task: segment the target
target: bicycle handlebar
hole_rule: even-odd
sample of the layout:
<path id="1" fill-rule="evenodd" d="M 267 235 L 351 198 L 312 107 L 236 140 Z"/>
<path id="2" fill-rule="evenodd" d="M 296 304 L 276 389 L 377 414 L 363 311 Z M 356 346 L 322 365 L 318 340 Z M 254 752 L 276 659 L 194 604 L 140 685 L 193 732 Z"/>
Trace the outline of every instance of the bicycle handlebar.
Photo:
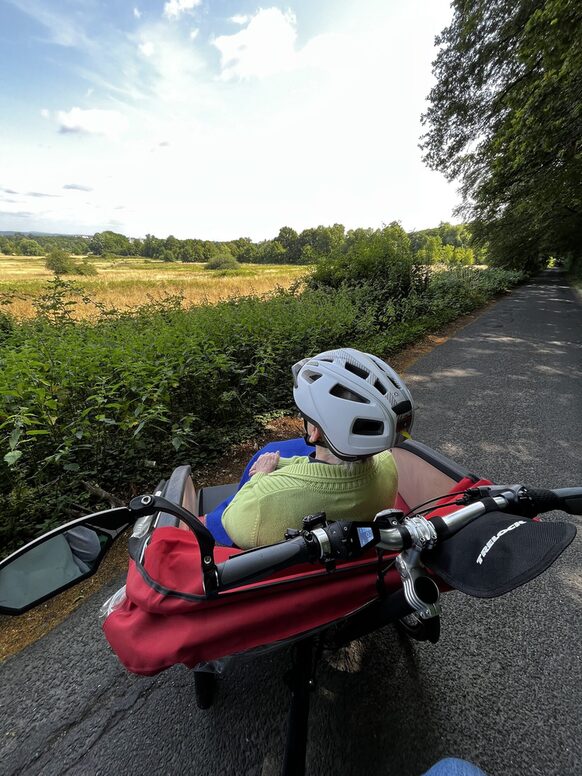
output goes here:
<path id="1" fill-rule="evenodd" d="M 573 488 L 560 488 L 549 492 L 553 494 L 557 501 L 557 505 L 549 508 L 551 509 L 557 509 L 573 515 L 582 515 L 582 488 Z"/>
<path id="2" fill-rule="evenodd" d="M 462 507 L 449 515 L 428 520 L 423 517 L 405 518 L 402 523 L 383 527 L 381 521 L 370 524 L 346 521 L 338 521 L 309 530 L 299 532 L 287 541 L 241 553 L 217 565 L 218 588 L 223 590 L 260 580 L 273 572 L 301 563 L 318 561 L 333 566 L 336 560 L 351 560 L 372 545 L 378 548 L 396 552 L 412 547 L 427 548 L 451 536 L 485 512 L 499 510 L 526 517 L 533 517 L 538 514 L 556 509 L 572 514 L 582 514 L 582 488 L 565 488 L 553 490 L 529 488 L 519 485 L 509 487 L 489 486 L 470 489 L 465 494 L 479 500 Z"/>
<path id="3" fill-rule="evenodd" d="M 292 539 L 272 545 L 255 549 L 239 554 L 217 566 L 219 589 L 226 590 L 239 585 L 254 582 L 276 571 L 295 565 L 317 560 L 319 555 L 319 548 L 315 541 L 303 536 L 299 536 Z"/>

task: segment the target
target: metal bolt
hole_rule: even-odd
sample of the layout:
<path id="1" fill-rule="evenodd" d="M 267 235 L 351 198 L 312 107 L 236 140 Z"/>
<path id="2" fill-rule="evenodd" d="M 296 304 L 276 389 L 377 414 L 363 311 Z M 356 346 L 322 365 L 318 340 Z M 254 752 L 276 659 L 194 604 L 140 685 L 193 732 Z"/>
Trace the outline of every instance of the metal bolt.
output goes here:
<path id="1" fill-rule="evenodd" d="M 141 497 L 141 503 L 143 506 L 147 506 L 152 503 L 152 497 L 148 495 Z"/>
<path id="2" fill-rule="evenodd" d="M 203 561 L 205 565 L 209 565 L 212 563 L 212 559 L 211 556 L 205 556 L 203 559 Z"/>

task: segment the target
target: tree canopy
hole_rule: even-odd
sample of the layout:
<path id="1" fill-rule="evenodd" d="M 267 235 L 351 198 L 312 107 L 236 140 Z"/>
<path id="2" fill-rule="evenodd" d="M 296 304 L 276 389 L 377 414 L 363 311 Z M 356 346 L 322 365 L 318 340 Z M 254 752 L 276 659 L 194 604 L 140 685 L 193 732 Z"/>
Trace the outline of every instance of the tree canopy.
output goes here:
<path id="1" fill-rule="evenodd" d="M 428 129 L 422 140 L 426 163 L 452 180 L 459 179 L 464 200 L 464 214 L 470 218 L 477 241 L 488 245 L 491 258 L 499 263 L 531 266 L 550 255 L 581 257 L 582 248 L 582 4 L 577 0 L 453 0 L 454 20 L 437 39 L 440 50 L 433 67 L 437 82 L 429 96 L 430 106 L 423 120 Z"/>
<path id="2" fill-rule="evenodd" d="M 320 264 L 341 257 L 341 262 L 358 261 L 357 257 L 374 244 L 376 250 L 392 256 L 393 251 L 387 248 L 389 234 L 406 234 L 401 227 L 390 232 L 365 228 L 346 230 L 344 226 L 337 223 L 331 226 L 309 227 L 299 233 L 287 225 L 281 228 L 276 238 L 255 242 L 246 237 L 224 242 L 205 240 L 193 238 L 179 239 L 171 235 L 162 239 L 148 233 L 144 239 L 134 238 L 108 230 L 90 236 L 44 235 L 32 239 L 30 235 L 14 233 L 4 237 L 0 232 L 0 254 L 38 256 L 56 254 L 92 255 L 107 258 L 136 256 L 168 262 L 226 263 L 236 267 L 240 263 L 277 264 Z M 472 246 L 472 234 L 467 225 L 443 222 L 438 227 L 412 232 L 401 245 L 403 257 L 410 251 L 424 264 L 443 263 L 472 264 L 483 259 L 480 251 L 475 253 Z M 86 275 L 91 272 L 91 264 L 72 262 L 77 270 L 82 269 Z M 382 232 L 386 239 L 378 241 L 378 235 Z"/>

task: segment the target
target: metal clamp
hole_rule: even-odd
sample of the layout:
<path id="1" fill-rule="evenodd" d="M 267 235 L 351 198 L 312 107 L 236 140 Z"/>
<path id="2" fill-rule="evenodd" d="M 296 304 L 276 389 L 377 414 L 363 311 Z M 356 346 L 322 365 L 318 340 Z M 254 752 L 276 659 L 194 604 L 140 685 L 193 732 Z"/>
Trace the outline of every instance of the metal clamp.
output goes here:
<path id="1" fill-rule="evenodd" d="M 440 592 L 434 580 L 426 574 L 420 562 L 420 553 L 418 549 L 413 548 L 399 554 L 395 560 L 395 564 L 402 581 L 405 597 L 408 603 L 417 615 L 424 620 L 439 616 L 441 612 L 441 607 L 439 602 Z"/>
<path id="2" fill-rule="evenodd" d="M 437 534 L 435 529 L 431 522 L 423 517 L 412 517 L 405 520 L 404 524 L 410 535 L 412 542 L 413 548 L 420 551 L 432 549 L 436 543 L 437 539 Z"/>

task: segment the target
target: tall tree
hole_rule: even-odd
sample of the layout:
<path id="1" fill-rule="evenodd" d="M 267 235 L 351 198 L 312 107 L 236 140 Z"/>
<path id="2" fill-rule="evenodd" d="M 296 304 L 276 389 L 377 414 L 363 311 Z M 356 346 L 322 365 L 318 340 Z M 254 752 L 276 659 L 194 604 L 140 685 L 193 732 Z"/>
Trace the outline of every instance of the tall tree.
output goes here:
<path id="1" fill-rule="evenodd" d="M 423 120 L 428 129 L 421 142 L 428 165 L 461 182 L 465 213 L 473 222 L 474 235 L 480 243 L 488 242 L 492 258 L 499 263 L 531 266 L 549 254 L 582 256 L 582 4 L 577 0 L 453 0 L 453 23 L 436 39 L 440 49 L 433 68 L 438 82 L 429 94 L 430 106 Z"/>
<path id="2" fill-rule="evenodd" d="M 299 261 L 301 253 L 301 245 L 298 239 L 298 234 L 292 227 L 284 226 L 280 228 L 279 233 L 275 240 L 282 245 L 286 252 L 287 258 L 290 263 L 296 263 Z"/>
<path id="3" fill-rule="evenodd" d="M 132 249 L 130 241 L 125 235 L 108 230 L 95 233 L 89 242 L 89 250 L 96 255 L 102 255 L 108 253 L 124 256 L 132 255 Z"/>
<path id="4" fill-rule="evenodd" d="M 28 238 L 23 238 L 25 239 L 20 240 L 18 247 L 20 251 L 23 255 L 32 256 L 41 256 L 44 252 L 42 248 L 36 240 Z"/>

